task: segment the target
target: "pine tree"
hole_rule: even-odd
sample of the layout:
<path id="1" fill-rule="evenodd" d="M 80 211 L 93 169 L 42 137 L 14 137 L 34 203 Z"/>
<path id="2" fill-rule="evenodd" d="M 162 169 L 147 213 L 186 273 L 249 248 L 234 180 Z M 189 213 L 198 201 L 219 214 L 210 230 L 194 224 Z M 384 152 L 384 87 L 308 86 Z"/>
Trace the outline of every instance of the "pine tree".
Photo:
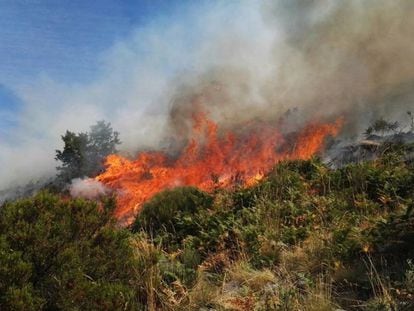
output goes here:
<path id="1" fill-rule="evenodd" d="M 88 136 L 86 133 L 82 133 L 76 134 L 70 131 L 66 131 L 65 135 L 61 136 L 64 143 L 64 147 L 62 151 L 56 149 L 56 155 L 55 159 L 63 164 L 57 168 L 59 172 L 58 175 L 60 180 L 67 182 L 74 178 L 79 177 L 86 175 L 87 159 L 86 160 L 88 145 Z"/>
<path id="2" fill-rule="evenodd" d="M 104 159 L 109 155 L 117 152 L 116 146 L 120 144 L 119 133 L 113 130 L 110 123 L 104 121 L 100 121 L 92 126 L 89 133 L 75 133 L 68 130 L 62 137 L 64 144 L 63 150 L 56 150 L 56 160 L 61 162 L 61 165 L 57 167 L 58 171 L 58 181 L 64 183 L 70 182 L 73 178 L 92 177 L 102 172 Z"/>

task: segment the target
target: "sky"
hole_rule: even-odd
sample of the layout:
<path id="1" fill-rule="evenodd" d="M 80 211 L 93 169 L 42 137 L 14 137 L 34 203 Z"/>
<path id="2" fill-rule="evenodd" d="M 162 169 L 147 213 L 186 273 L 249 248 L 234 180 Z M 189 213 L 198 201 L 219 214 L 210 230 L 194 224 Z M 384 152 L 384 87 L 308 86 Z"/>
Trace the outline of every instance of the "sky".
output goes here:
<path id="1" fill-rule="evenodd" d="M 7 84 L 22 80 L 26 81 L 41 74 L 46 74 L 61 80 L 77 80 L 90 78 L 97 66 L 96 54 L 108 48 L 116 41 L 126 37 L 135 27 L 147 23 L 160 16 L 174 13 L 180 6 L 185 5 L 185 1 L 151 0 L 94 0 L 90 1 L 76 0 L 0 0 L 0 56 L 1 84 Z"/>
<path id="2" fill-rule="evenodd" d="M 238 1 L 176 0 L 0 0 L 0 166 L 3 170 L 0 180 L 0 189 L 15 184 L 15 179 L 25 181 L 38 178 L 44 172 L 51 174 L 55 170 L 54 150 L 61 147 L 60 135 L 68 129 L 75 131 L 85 131 L 96 121 L 103 119 L 111 122 L 122 134 L 124 145 L 148 145 L 149 139 L 157 135 L 148 135 L 161 129 L 161 114 L 167 105 L 155 105 L 165 93 L 169 81 L 178 73 L 198 66 L 199 51 L 203 50 L 203 42 L 210 36 L 216 36 L 222 27 L 233 23 L 236 28 L 243 24 L 238 17 L 234 22 L 228 17 L 234 14 L 234 8 L 242 9 L 243 14 L 249 14 L 248 5 L 241 8 Z M 152 110 L 152 116 L 148 116 L 147 110 Z"/>
<path id="3" fill-rule="evenodd" d="M 277 119 L 293 108 L 300 111 L 289 131 L 307 122 L 349 114 L 346 134 L 358 135 L 367 123 L 380 116 L 399 117 L 411 108 L 414 97 L 412 86 L 414 79 L 414 47 L 412 36 L 414 25 L 414 2 L 410 0 L 288 0 L 86 0 L 0 0 L 0 190 L 56 174 L 55 150 L 62 148 L 61 136 L 67 130 L 84 133 L 98 120 L 107 120 L 120 133 L 122 154 L 132 156 L 142 149 L 160 150 L 165 147 L 176 125 L 191 126 L 191 115 L 197 106 L 205 108 L 220 126 L 230 126 L 252 118 Z"/>
<path id="4" fill-rule="evenodd" d="M 21 88 L 26 88 L 32 85 L 37 88 L 40 80 L 45 79 L 67 85 L 78 85 L 87 84 L 99 78 L 103 60 L 101 56 L 118 42 L 127 39 L 134 30 L 155 20 L 178 14 L 181 7 L 187 5 L 186 1 L 152 0 L 93 0 L 89 1 L 79 0 L 0 0 L 0 148 L 5 149 L 10 148 L 8 155 L 18 151 L 10 146 L 26 143 L 24 135 L 16 135 L 15 132 L 21 130 L 21 116 L 26 108 L 26 104 L 21 93 Z"/>
<path id="5" fill-rule="evenodd" d="M 61 83 L 72 84 L 87 83 L 99 78 L 100 70 L 104 61 L 101 56 L 118 42 L 126 39 L 138 28 L 149 24 L 166 22 L 170 19 L 179 18 L 191 5 L 191 1 L 185 0 L 174 1 L 168 0 L 93 0 L 89 1 L 79 0 L 0 0 L 0 139 L 8 139 L 7 131 L 12 131 L 17 122 L 19 110 L 23 104 L 16 90 L 23 85 L 27 86 L 36 84 L 40 79 L 45 78 Z M 197 1 L 200 6 L 204 1 Z"/>
<path id="6" fill-rule="evenodd" d="M 5 130 L 13 124 L 13 118 L 22 101 L 14 94 L 14 90 L 17 85 L 28 84 L 35 81 L 41 77 L 46 76 L 57 81 L 69 83 L 80 83 L 89 81 L 95 78 L 100 65 L 99 53 L 108 49 L 116 42 L 125 38 L 136 28 L 153 20 L 163 16 L 176 14 L 180 7 L 187 1 L 152 0 L 94 0 L 90 1 L 76 0 L 0 0 L 0 132 L 4 135 Z"/>

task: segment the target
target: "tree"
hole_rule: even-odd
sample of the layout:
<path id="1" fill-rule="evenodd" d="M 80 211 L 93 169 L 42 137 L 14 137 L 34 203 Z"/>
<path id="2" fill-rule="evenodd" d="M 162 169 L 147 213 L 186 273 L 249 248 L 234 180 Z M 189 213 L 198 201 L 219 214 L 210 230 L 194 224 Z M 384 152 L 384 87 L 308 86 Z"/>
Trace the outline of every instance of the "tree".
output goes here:
<path id="1" fill-rule="evenodd" d="M 87 157 L 89 161 L 88 166 L 88 175 L 93 175 L 97 174 L 102 170 L 102 166 L 103 162 L 108 155 L 112 154 L 117 152 L 117 145 L 121 144 L 119 137 L 119 133 L 113 130 L 110 123 L 106 123 L 105 121 L 98 121 L 95 125 L 91 126 L 91 129 L 89 133 L 89 139 L 87 147 Z"/>
<path id="2" fill-rule="evenodd" d="M 104 121 L 100 121 L 91 127 L 90 133 L 75 133 L 68 130 L 62 137 L 64 144 L 63 150 L 56 150 L 56 160 L 62 162 L 61 166 L 57 167 L 58 171 L 58 180 L 64 183 L 70 182 L 73 178 L 90 177 L 96 176 L 103 168 L 104 159 L 110 154 L 117 152 L 116 146 L 120 144 L 119 133 L 113 130 L 110 123 Z"/>
<path id="3" fill-rule="evenodd" d="M 410 120 L 410 132 L 413 132 L 414 130 L 414 114 L 410 111 L 408 111 L 406 112 Z"/>
<path id="4" fill-rule="evenodd" d="M 61 136 L 64 143 L 64 147 L 62 151 L 56 149 L 56 160 L 62 162 L 62 165 L 57 168 L 59 172 L 59 176 L 63 181 L 67 182 L 74 178 L 83 176 L 87 174 L 86 170 L 87 162 L 88 136 L 86 133 L 82 133 L 76 134 L 70 131 L 66 131 L 65 135 Z"/>
<path id="5" fill-rule="evenodd" d="M 373 134 L 376 133 L 381 134 L 381 136 L 383 136 L 387 133 L 391 132 L 395 132 L 400 128 L 400 124 L 396 121 L 394 122 L 388 121 L 383 118 L 381 118 L 376 120 L 366 129 L 364 133 L 366 137 L 368 137 Z"/>

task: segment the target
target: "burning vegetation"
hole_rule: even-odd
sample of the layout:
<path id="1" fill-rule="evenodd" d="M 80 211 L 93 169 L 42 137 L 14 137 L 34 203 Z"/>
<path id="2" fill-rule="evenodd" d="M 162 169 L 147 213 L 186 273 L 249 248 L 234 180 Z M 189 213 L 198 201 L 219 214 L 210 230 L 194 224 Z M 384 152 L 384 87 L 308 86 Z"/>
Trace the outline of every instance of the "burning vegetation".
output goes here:
<path id="1" fill-rule="evenodd" d="M 0 209 L 0 305 L 2 310 L 15 310 L 17 305 L 23 310 L 171 310 L 287 310 L 291 311 L 340 310 L 366 311 L 377 310 L 414 310 L 414 266 L 413 262 L 414 220 L 413 196 L 414 162 L 405 158 L 406 152 L 413 152 L 413 143 L 386 147 L 377 160 L 349 165 L 334 170 L 318 159 L 282 161 L 253 186 L 222 189 L 208 193 L 193 187 L 179 187 L 162 191 L 143 204 L 139 214 L 129 228 L 118 226 L 112 215 L 117 206 L 111 197 L 98 200 L 70 199 L 44 192 L 30 198 L 4 204 Z"/>
<path id="2" fill-rule="evenodd" d="M 122 220 L 130 221 L 140 208 L 143 203 L 160 191 L 179 186 L 194 186 L 204 191 L 211 192 L 216 189 L 227 189 L 237 186 L 247 187 L 253 185 L 263 178 L 278 161 L 293 159 L 308 159 L 323 149 L 326 138 L 338 135 L 342 123 L 341 118 L 334 122 L 312 122 L 294 133 L 287 136 L 280 132 L 280 124 L 272 124 L 268 122 L 249 122 L 236 131 L 225 130 L 221 131 L 216 123 L 209 119 L 207 114 L 201 113 L 193 117 L 193 124 L 190 139 L 179 155 L 175 158 L 161 152 L 142 152 L 133 160 L 114 154 L 109 156 L 106 160 L 106 171 L 95 178 L 111 189 L 116 190 L 118 197 L 118 207 L 115 215 Z"/>

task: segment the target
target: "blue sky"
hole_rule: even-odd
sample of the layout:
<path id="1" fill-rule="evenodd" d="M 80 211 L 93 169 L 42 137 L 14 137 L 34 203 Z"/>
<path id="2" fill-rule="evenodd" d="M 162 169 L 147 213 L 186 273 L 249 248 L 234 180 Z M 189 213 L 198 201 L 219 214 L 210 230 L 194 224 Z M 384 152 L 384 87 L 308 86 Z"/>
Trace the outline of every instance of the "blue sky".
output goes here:
<path id="1" fill-rule="evenodd" d="M 103 119 L 111 123 L 114 128 L 121 133 L 122 151 L 133 153 L 140 149 L 157 149 L 165 138 L 170 106 L 180 86 L 198 84 L 199 76 L 208 74 L 211 69 L 224 65 L 245 64 L 253 68 L 263 68 L 255 65 L 256 59 L 262 60 L 267 51 L 268 41 L 263 30 L 261 14 L 254 2 L 230 0 L 0 0 L 0 168 L 0 189 L 55 175 L 54 151 L 62 147 L 61 134 L 68 130 L 79 132 L 87 131 L 92 124 Z"/>
<path id="2" fill-rule="evenodd" d="M 21 105 L 21 101 L 14 93 L 14 87 L 23 84 L 29 84 L 43 76 L 64 83 L 79 83 L 92 81 L 97 74 L 101 59 L 98 56 L 118 41 L 128 37 L 133 29 L 157 19 L 166 16 L 170 18 L 188 6 L 191 1 L 150 0 L 0 0 L 0 139 L 15 122 L 14 118 Z"/>

